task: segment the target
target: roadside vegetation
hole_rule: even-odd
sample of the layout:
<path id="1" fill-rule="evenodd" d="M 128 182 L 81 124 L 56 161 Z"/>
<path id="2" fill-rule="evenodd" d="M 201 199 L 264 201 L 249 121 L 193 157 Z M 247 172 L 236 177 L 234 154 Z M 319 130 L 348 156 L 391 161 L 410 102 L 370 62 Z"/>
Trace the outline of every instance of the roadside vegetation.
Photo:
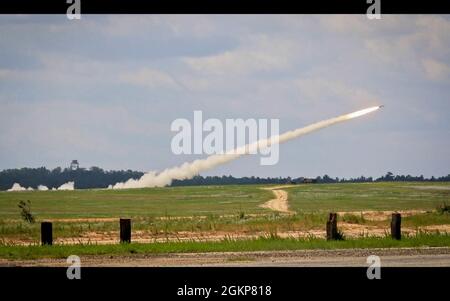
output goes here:
<path id="1" fill-rule="evenodd" d="M 127 244 L 100 245 L 92 244 L 42 246 L 37 245 L 23 246 L 4 244 L 0 247 L 0 258 L 11 260 L 19 260 L 45 258 L 66 258 L 70 255 L 75 254 L 79 256 L 93 255 L 116 256 L 129 256 L 151 254 L 184 253 L 213 252 L 234 252 L 257 251 L 296 250 L 321 249 L 388 248 L 434 247 L 450 247 L 450 234 L 434 234 L 419 232 L 413 235 L 406 236 L 401 240 L 394 240 L 389 237 L 366 237 L 355 239 L 348 239 L 336 241 L 329 241 L 312 237 L 299 239 L 293 238 L 281 238 L 276 235 L 271 234 L 253 239 L 240 240 L 227 238 L 216 242 L 204 242 L 192 241 L 139 244 L 135 243 Z"/>

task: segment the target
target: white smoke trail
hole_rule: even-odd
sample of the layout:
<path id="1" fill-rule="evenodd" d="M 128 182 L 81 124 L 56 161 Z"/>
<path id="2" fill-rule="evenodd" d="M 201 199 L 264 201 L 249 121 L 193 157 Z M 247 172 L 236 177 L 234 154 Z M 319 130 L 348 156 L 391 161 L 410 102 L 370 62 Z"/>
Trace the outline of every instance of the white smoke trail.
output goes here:
<path id="1" fill-rule="evenodd" d="M 61 185 L 61 186 L 56 189 L 58 190 L 74 190 L 74 182 L 72 181 Z"/>
<path id="2" fill-rule="evenodd" d="M 46 191 L 49 190 L 47 186 L 43 185 L 39 185 L 38 188 L 38 190 L 42 191 Z"/>
<path id="3" fill-rule="evenodd" d="M 158 174 L 152 171 L 145 174 L 140 179 L 130 179 L 125 182 L 120 182 L 107 188 L 119 189 L 153 187 L 163 187 L 171 184 L 173 180 L 178 180 L 189 179 L 200 173 L 201 171 L 205 171 L 234 160 L 243 155 L 251 153 L 258 149 L 269 147 L 272 143 L 282 143 L 298 137 L 338 123 L 346 121 L 370 113 L 379 109 L 380 107 L 376 106 L 322 121 L 312 124 L 308 126 L 287 132 L 281 135 L 273 136 L 267 139 L 260 140 L 227 152 L 223 154 L 215 154 L 203 159 L 196 160 L 192 162 L 187 162 L 177 167 L 166 169 Z"/>

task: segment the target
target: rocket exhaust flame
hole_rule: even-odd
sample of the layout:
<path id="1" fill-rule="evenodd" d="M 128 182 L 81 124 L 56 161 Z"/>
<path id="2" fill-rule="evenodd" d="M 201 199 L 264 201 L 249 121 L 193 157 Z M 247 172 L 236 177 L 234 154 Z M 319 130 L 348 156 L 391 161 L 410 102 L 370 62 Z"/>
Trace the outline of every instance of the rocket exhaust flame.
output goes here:
<path id="1" fill-rule="evenodd" d="M 203 159 L 196 160 L 192 162 L 186 162 L 179 166 L 167 169 L 158 174 L 154 172 L 148 172 L 138 179 L 130 179 L 125 182 L 120 182 L 109 186 L 109 188 L 116 189 L 156 187 L 163 187 L 171 184 L 173 180 L 178 180 L 189 179 L 203 171 L 209 170 L 215 167 L 234 160 L 246 154 L 250 153 L 255 149 L 267 147 L 274 143 L 283 143 L 293 139 L 313 132 L 332 125 L 350 120 L 373 112 L 381 108 L 383 106 L 376 106 L 318 122 L 305 127 L 283 133 L 283 134 L 254 142 L 226 152 L 223 154 L 215 154 Z"/>
<path id="2" fill-rule="evenodd" d="M 372 107 L 358 111 L 348 114 L 348 118 L 350 119 L 358 117 L 372 112 L 377 110 L 381 108 L 383 106 L 374 106 L 376 107 Z"/>

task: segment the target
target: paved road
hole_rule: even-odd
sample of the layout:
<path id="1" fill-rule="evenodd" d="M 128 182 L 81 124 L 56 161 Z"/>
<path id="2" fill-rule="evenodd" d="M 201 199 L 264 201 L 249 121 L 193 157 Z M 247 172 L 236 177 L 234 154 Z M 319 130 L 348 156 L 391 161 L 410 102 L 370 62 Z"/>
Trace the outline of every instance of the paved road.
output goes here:
<path id="1" fill-rule="evenodd" d="M 268 266 L 287 267 L 356 267 L 354 266 L 366 267 L 369 265 L 366 261 L 366 257 L 350 256 L 352 257 L 326 257 L 306 259 L 302 258 L 290 258 L 286 260 L 274 261 L 275 262 L 265 261 L 257 261 L 247 264 L 243 264 L 243 266 L 257 266 L 264 267 Z M 380 256 L 381 266 L 386 267 L 450 267 L 450 255 L 424 255 L 418 256 L 399 255 L 395 256 Z"/>
<path id="2" fill-rule="evenodd" d="M 368 266 L 367 259 L 368 255 L 376 255 L 380 257 L 382 267 L 438 267 L 443 266 L 450 267 L 450 248 L 402 248 L 400 249 L 358 249 L 336 250 L 310 250 L 288 251 L 243 252 L 209 253 L 144 255 L 124 256 L 91 256 L 81 257 L 81 266 L 119 266 L 142 267 L 169 266 L 242 266 L 249 267 L 253 266 L 300 267 L 327 267 Z M 0 266 L 67 266 L 66 259 L 46 259 L 19 261 L 11 261 L 0 259 Z"/>

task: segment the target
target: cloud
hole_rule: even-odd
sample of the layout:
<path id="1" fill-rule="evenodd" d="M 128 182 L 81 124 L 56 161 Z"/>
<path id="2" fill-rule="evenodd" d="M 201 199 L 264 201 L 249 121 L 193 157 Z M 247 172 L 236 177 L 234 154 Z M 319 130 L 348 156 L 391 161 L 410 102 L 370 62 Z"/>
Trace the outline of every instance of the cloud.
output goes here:
<path id="1" fill-rule="evenodd" d="M 14 71 L 9 69 L 3 68 L 4 69 L 0 69 L 0 79 L 8 79 L 12 77 L 16 74 Z"/>
<path id="2" fill-rule="evenodd" d="M 215 22 L 209 17 L 202 15 L 123 15 L 119 16 L 115 15 L 105 16 L 96 23 L 97 30 L 105 34 L 115 37 L 121 37 L 133 35 L 144 35 L 150 33 L 158 35 L 163 35 L 167 38 L 172 37 L 190 36 L 195 37 L 206 37 L 215 32 Z M 195 22 L 193 22 L 192 18 L 195 18 Z"/>
<path id="3" fill-rule="evenodd" d="M 426 70 L 426 76 L 429 78 L 435 78 L 442 75 L 442 68 L 436 66 L 435 61 L 446 60 L 450 57 L 450 50 L 448 46 L 450 43 L 450 37 L 447 32 L 450 32 L 450 20 L 441 16 L 387 16 L 387 20 L 395 20 L 398 22 L 392 22 L 393 26 L 398 23 L 406 26 L 395 27 L 387 32 L 383 30 L 373 31 L 371 35 L 363 36 L 365 46 L 373 58 L 378 58 L 380 62 L 392 67 L 396 67 L 400 71 L 417 74 L 421 72 L 423 66 Z M 437 68 L 441 69 L 438 72 Z M 435 72 L 441 73 L 439 75 Z"/>
<path id="4" fill-rule="evenodd" d="M 426 77 L 431 80 L 442 81 L 447 80 L 449 79 L 450 71 L 450 67 L 448 64 L 434 60 L 435 59 L 423 59 L 422 62 Z"/>
<path id="5" fill-rule="evenodd" d="M 398 15 L 382 15 L 382 20 L 369 20 L 365 14 L 359 15 L 329 15 L 317 16 L 318 22 L 323 28 L 330 32 L 347 35 L 357 35 L 366 37 L 384 35 L 402 34 L 411 31 L 416 19 L 415 17 Z"/>
<path id="6" fill-rule="evenodd" d="M 318 78 L 299 78 L 295 83 L 303 95 L 312 101 L 316 101 L 325 98 L 330 98 L 347 102 L 352 102 L 353 104 L 364 103 L 368 103 L 368 102 L 376 104 L 378 97 L 366 90 L 359 87 L 353 87 L 346 84 L 341 81 L 336 81 Z"/>
<path id="7" fill-rule="evenodd" d="M 288 129 L 327 117 L 380 103 L 386 104 L 386 110 L 376 116 L 382 120 L 373 131 L 400 131 L 412 133 L 419 129 L 441 133 L 450 129 L 448 87 L 434 82 L 448 82 L 450 49 L 450 17 L 440 15 L 419 15 L 411 16 L 383 15 L 381 20 L 368 20 L 365 15 L 310 16 L 288 15 L 225 15 L 221 16 L 193 15 L 120 15 L 102 16 L 88 15 L 78 23 L 54 16 L 0 16 L 0 141 L 0 166 L 7 167 L 48 164 L 54 166 L 75 158 L 108 168 L 162 168 L 187 160 L 170 154 L 170 122 L 175 118 L 190 118 L 194 109 L 202 109 L 209 118 L 280 118 L 282 128 Z M 270 171 L 258 170 L 268 175 L 304 172 L 316 176 L 317 167 L 302 161 L 302 167 L 284 163 Z M 221 170 L 226 173 L 251 175 L 256 169 L 243 163 Z M 301 149 L 294 151 L 296 158 L 309 157 L 304 143 Z M 438 134 L 430 142 L 430 149 L 447 136 Z M 448 162 L 448 157 L 440 156 L 439 161 Z M 364 128 L 352 129 L 353 136 Z M 377 141 L 387 147 L 391 141 Z M 377 152 L 367 149 L 367 157 Z M 404 162 L 409 166 L 417 166 L 416 162 Z M 353 169 L 361 168 L 354 164 Z"/>
<path id="8" fill-rule="evenodd" d="M 166 73 L 155 69 L 144 68 L 139 70 L 135 72 L 130 72 L 120 75 L 119 78 L 122 82 L 151 88 L 163 88 L 176 89 L 180 88 L 179 84 L 175 81 L 173 77 Z"/>
<path id="9" fill-rule="evenodd" d="M 290 40 L 286 39 L 277 38 L 273 36 L 261 35 L 252 35 L 242 39 L 240 47 L 234 50 L 226 51 L 216 55 L 195 58 L 191 57 L 184 58 L 183 61 L 194 70 L 201 73 L 216 75 L 238 75 L 240 76 L 252 74 L 256 72 L 265 72 L 288 69 L 296 51 L 299 55 L 298 46 L 296 43 Z"/>

